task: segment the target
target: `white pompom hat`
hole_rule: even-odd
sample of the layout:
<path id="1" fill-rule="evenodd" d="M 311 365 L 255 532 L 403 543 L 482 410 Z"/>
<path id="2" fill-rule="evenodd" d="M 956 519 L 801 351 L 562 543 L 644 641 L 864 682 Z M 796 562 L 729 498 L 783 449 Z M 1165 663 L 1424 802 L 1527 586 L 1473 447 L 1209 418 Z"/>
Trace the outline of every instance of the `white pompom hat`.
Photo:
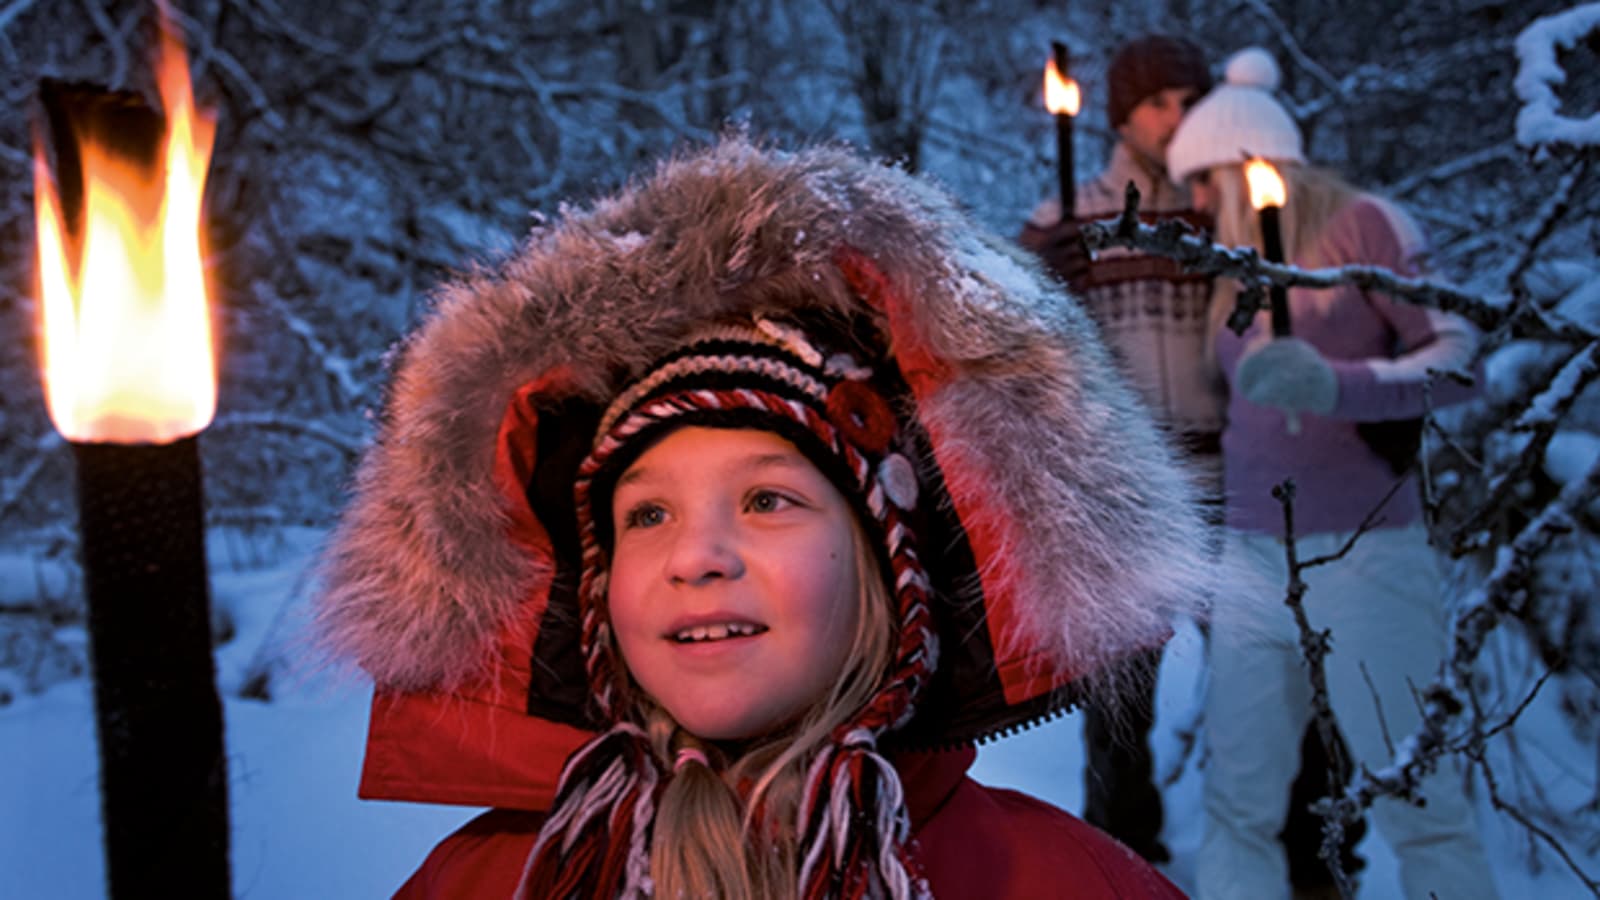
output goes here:
<path id="1" fill-rule="evenodd" d="M 1294 121 L 1272 95 L 1280 81 L 1280 70 L 1269 52 L 1256 46 L 1236 52 L 1225 64 L 1225 79 L 1186 113 L 1166 151 L 1169 176 L 1177 183 L 1194 173 L 1219 165 L 1240 162 L 1255 155 L 1274 161 L 1304 162 L 1302 135 Z"/>

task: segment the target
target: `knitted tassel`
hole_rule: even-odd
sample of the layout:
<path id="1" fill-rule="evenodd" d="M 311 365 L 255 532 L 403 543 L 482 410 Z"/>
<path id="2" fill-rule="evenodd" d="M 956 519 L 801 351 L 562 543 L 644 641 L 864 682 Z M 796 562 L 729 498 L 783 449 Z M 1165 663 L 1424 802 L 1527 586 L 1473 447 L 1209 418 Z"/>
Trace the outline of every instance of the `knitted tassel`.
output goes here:
<path id="1" fill-rule="evenodd" d="M 805 900 L 878 900 L 919 900 L 930 896 L 919 866 L 906 849 L 909 826 L 901 784 L 894 767 L 877 752 L 875 735 L 858 727 L 819 754 L 809 771 L 798 820 L 801 852 L 800 895 Z"/>
<path id="2" fill-rule="evenodd" d="M 622 722 L 588 742 L 571 756 L 563 771 L 554 807 L 527 861 L 516 894 L 518 898 L 565 900 L 576 897 L 645 898 L 653 893 L 649 875 L 649 845 L 654 814 L 662 780 L 642 728 Z"/>

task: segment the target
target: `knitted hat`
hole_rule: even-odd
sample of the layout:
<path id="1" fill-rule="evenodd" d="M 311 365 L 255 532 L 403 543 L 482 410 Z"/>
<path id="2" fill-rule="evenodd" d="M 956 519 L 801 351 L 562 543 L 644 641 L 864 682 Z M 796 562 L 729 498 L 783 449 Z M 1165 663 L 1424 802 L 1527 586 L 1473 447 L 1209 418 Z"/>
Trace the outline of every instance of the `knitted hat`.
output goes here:
<path id="1" fill-rule="evenodd" d="M 1167 150 L 1167 166 L 1171 179 L 1180 182 L 1191 174 L 1216 166 L 1241 162 L 1253 156 L 1281 162 L 1304 162 L 1301 132 L 1286 110 L 1271 96 L 1281 80 L 1278 66 L 1268 51 L 1252 47 L 1236 52 L 1225 65 L 1225 81 L 1190 109 L 1181 122 Z"/>
<path id="2" fill-rule="evenodd" d="M 1113 128 L 1123 125 L 1139 102 L 1166 89 L 1192 87 L 1202 94 L 1211 89 L 1212 79 L 1203 52 L 1197 45 L 1183 38 L 1152 34 L 1129 41 L 1118 50 L 1108 65 L 1107 78 L 1109 95 L 1108 118 Z"/>
<path id="3" fill-rule="evenodd" d="M 689 426 L 767 430 L 787 439 L 822 472 L 849 502 L 867 533 L 881 542 L 880 554 L 887 585 L 902 604 L 903 634 L 917 645 L 919 660 L 918 685 L 935 666 L 936 644 L 926 621 L 927 579 L 915 554 L 916 533 L 902 521 L 917 510 L 920 493 L 917 473 L 907 457 L 911 443 L 871 369 L 847 352 L 837 352 L 799 326 L 764 317 L 706 328 L 648 369 L 640 379 L 620 393 L 601 417 L 590 452 L 577 469 L 574 492 L 583 559 L 581 602 L 584 648 L 596 701 L 603 716 L 612 717 L 615 665 L 606 642 L 593 640 L 592 633 L 607 621 L 606 579 L 613 542 L 609 500 L 617 479 L 638 457 L 672 431 Z M 901 724 L 913 698 L 908 694 L 892 716 L 874 727 Z M 598 670 L 614 677 L 597 679 Z"/>
<path id="4" fill-rule="evenodd" d="M 579 885 L 604 888 L 602 894 L 642 895 L 648 846 L 612 840 L 592 827 L 596 816 L 631 815 L 634 835 L 648 834 L 651 805 L 637 801 L 661 778 L 636 726 L 618 720 L 617 691 L 627 683 L 611 640 L 607 593 L 611 529 L 608 500 L 618 477 L 648 448 L 672 431 L 687 426 L 766 429 L 788 439 L 829 478 L 854 507 L 867 532 L 881 542 L 885 587 L 895 599 L 895 662 L 875 697 L 835 730 L 832 746 L 808 769 L 807 798 L 818 800 L 844 792 L 856 798 L 861 821 L 878 824 L 879 833 L 857 826 L 834 836 L 824 802 L 805 803 L 800 840 L 803 858 L 815 861 L 801 873 L 802 892 L 810 897 L 838 877 L 858 877 L 865 868 L 896 897 L 909 897 L 917 866 L 904 850 L 907 820 L 898 806 L 880 807 L 900 792 L 892 770 L 876 753 L 877 737 L 906 722 L 938 659 L 929 604 L 928 581 L 917 556 L 915 531 L 903 520 L 918 508 L 918 475 L 904 453 L 910 445 L 882 389 L 872 383 L 873 370 L 794 325 L 759 316 L 705 329 L 648 368 L 637 381 L 620 392 L 602 415 L 590 453 L 578 467 L 574 490 L 583 557 L 580 609 L 580 642 L 600 718 L 615 723 L 567 767 L 551 818 L 559 825 L 545 830 L 532 856 L 523 891 L 532 896 L 564 896 Z M 606 772 L 617 757 L 630 761 L 631 772 Z M 594 800 L 604 781 L 611 804 Z M 609 854 L 591 849 L 593 841 L 610 848 Z M 608 874 L 620 883 L 597 886 Z M 607 865 L 607 855 L 629 863 Z M 831 840 L 834 852 L 820 852 Z"/>

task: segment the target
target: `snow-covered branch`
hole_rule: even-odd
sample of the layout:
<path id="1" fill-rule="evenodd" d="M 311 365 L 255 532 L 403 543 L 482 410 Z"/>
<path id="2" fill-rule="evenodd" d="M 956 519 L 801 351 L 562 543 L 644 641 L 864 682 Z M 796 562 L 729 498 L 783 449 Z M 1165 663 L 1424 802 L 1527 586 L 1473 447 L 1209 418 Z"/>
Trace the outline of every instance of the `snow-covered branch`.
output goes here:
<path id="1" fill-rule="evenodd" d="M 1114 246 L 1131 248 L 1175 259 L 1190 271 L 1227 276 L 1239 280 L 1246 288 L 1240 295 L 1240 313 L 1245 321 L 1264 306 L 1264 289 L 1271 284 L 1323 288 L 1347 284 L 1384 293 L 1396 299 L 1460 315 L 1485 332 L 1508 330 L 1510 336 L 1582 343 L 1600 338 L 1593 330 L 1572 323 L 1552 322 L 1536 309 L 1504 306 L 1449 285 L 1425 279 L 1403 277 L 1377 266 L 1347 265 L 1319 271 L 1265 261 L 1253 248 L 1234 248 L 1213 243 L 1178 220 L 1168 219 L 1151 226 L 1138 219 L 1138 192 L 1130 182 L 1127 203 L 1120 217 L 1089 223 L 1083 229 L 1083 238 L 1092 251 Z"/>
<path id="2" fill-rule="evenodd" d="M 1591 168 L 1591 158 L 1581 156 L 1571 165 L 1551 192 L 1525 233 L 1522 250 L 1507 276 L 1507 283 L 1516 289 L 1522 278 L 1537 259 L 1538 252 L 1555 232 L 1557 226 L 1571 209 L 1575 198 L 1583 196 L 1578 187 L 1584 183 Z"/>
<path id="3" fill-rule="evenodd" d="M 1558 49 L 1570 49 L 1587 35 L 1600 29 L 1600 3 L 1587 3 L 1565 11 L 1537 19 L 1522 31 L 1514 44 L 1520 67 L 1513 86 L 1522 104 L 1516 119 L 1517 140 L 1521 145 L 1539 150 L 1558 149 L 1565 147 L 1587 148 L 1590 153 L 1600 146 L 1600 111 L 1580 119 L 1560 115 L 1561 102 L 1554 89 L 1567 81 L 1567 74 L 1557 59 Z"/>
<path id="4" fill-rule="evenodd" d="M 1443 757 L 1452 753 L 1482 754 L 1491 730 L 1485 730 L 1479 717 L 1470 723 L 1465 740 L 1451 733 L 1457 720 L 1470 707 L 1478 717 L 1473 694 L 1473 669 L 1487 638 L 1506 615 L 1519 616 L 1525 608 L 1536 559 L 1557 535 L 1573 529 L 1573 514 L 1600 496 L 1600 461 L 1594 463 L 1583 478 L 1573 480 L 1501 551 L 1485 584 L 1475 591 L 1455 620 L 1451 655 L 1436 679 L 1418 691 L 1424 716 L 1416 732 L 1402 741 L 1390 765 L 1375 772 L 1363 766 L 1341 796 L 1321 802 L 1318 812 L 1326 817 L 1330 834 L 1337 834 L 1360 817 L 1379 796 L 1418 797 L 1422 777 L 1433 771 Z M 1561 856 L 1591 891 L 1597 891 L 1597 884 L 1561 849 Z"/>
<path id="5" fill-rule="evenodd" d="M 1458 556 L 1474 550 L 1488 539 L 1483 530 L 1485 519 L 1503 510 L 1512 491 L 1526 480 L 1540 465 L 1561 421 L 1583 391 L 1600 373 L 1600 343 L 1592 342 L 1570 356 L 1548 385 L 1530 400 L 1507 430 L 1513 434 L 1527 434 L 1528 438 L 1515 457 L 1498 471 L 1489 473 L 1486 496 L 1477 504 L 1472 514 L 1455 527 L 1451 537 L 1452 554 Z"/>

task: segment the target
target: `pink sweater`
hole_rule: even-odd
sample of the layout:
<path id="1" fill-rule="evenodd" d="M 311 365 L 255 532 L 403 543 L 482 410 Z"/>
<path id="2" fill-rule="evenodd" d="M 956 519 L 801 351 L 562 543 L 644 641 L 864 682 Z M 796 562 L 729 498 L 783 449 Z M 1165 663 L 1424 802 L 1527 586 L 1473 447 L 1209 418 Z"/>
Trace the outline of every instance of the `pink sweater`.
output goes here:
<path id="1" fill-rule="evenodd" d="M 1331 416 L 1300 413 L 1300 433 L 1289 435 L 1283 412 L 1251 403 L 1231 391 L 1223 440 L 1228 525 L 1249 532 L 1283 535 L 1283 516 L 1270 488 L 1289 477 L 1296 483 L 1295 526 L 1299 534 L 1354 530 L 1394 484 L 1396 478 L 1386 461 L 1371 450 L 1357 432 L 1357 423 L 1419 417 L 1426 409 L 1424 386 L 1429 368 L 1465 370 L 1476 347 L 1476 333 L 1466 321 L 1345 285 L 1332 289 L 1292 288 L 1289 295 L 1293 334 L 1315 346 L 1332 364 L 1338 380 L 1338 403 Z M 1424 243 L 1415 225 L 1400 210 L 1376 198 L 1362 197 L 1335 214 L 1310 250 L 1291 262 L 1308 270 L 1364 263 L 1388 268 L 1402 275 L 1415 275 Z M 1242 337 L 1224 328 L 1216 339 L 1217 359 L 1229 383 L 1245 350 L 1271 337 L 1265 311 Z M 1420 495 L 1414 483 L 1401 488 L 1384 509 L 1380 527 L 1401 527 L 1420 519 Z M 1467 398 L 1472 392 L 1448 379 L 1434 379 L 1431 398 L 1435 408 Z"/>

